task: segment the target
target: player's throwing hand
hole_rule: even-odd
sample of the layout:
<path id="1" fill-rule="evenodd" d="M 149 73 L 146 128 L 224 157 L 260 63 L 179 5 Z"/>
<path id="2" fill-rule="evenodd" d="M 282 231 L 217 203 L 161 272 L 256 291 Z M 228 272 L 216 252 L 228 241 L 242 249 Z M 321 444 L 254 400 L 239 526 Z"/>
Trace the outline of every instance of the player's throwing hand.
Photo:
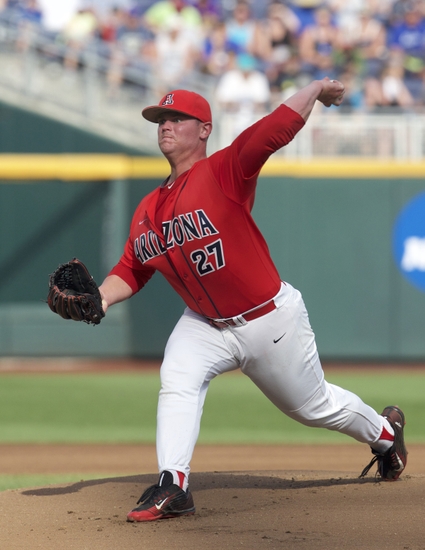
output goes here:
<path id="1" fill-rule="evenodd" d="M 324 105 L 329 108 L 332 105 L 338 106 L 342 103 L 344 96 L 345 90 L 344 86 L 340 81 L 336 80 L 331 80 L 327 77 L 321 80 L 322 86 L 323 84 L 323 89 L 317 99 Z"/>

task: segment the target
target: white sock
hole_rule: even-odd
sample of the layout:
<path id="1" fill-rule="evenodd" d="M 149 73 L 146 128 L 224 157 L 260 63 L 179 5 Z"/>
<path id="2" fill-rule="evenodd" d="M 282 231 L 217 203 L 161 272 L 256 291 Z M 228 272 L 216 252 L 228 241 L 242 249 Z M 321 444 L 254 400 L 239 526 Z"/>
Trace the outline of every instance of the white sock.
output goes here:
<path id="1" fill-rule="evenodd" d="M 394 442 L 394 439 L 389 439 L 388 436 L 394 436 L 394 430 L 389 422 L 387 418 L 383 417 L 383 426 L 381 437 L 374 443 L 370 446 L 377 452 L 382 454 L 389 450 L 392 446 Z M 382 436 L 383 434 L 385 434 L 383 438 Z"/>

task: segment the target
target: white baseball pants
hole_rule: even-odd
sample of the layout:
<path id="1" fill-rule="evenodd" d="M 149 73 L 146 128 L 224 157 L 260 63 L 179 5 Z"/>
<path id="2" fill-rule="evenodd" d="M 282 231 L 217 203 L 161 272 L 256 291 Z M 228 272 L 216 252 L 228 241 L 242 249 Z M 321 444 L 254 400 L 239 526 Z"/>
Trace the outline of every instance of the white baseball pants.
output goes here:
<path id="1" fill-rule="evenodd" d="M 280 291 L 274 299 L 277 309 L 242 326 L 218 329 L 210 325 L 205 318 L 187 308 L 169 338 L 161 368 L 161 386 L 158 404 L 157 427 L 157 451 L 159 472 L 168 469 L 177 470 L 189 475 L 191 458 L 198 437 L 203 406 L 210 381 L 219 374 L 240 368 L 283 413 L 305 425 L 339 431 L 372 446 L 380 437 L 385 419 L 353 393 L 325 381 L 308 315 L 300 292 L 287 283 L 283 283 Z"/>

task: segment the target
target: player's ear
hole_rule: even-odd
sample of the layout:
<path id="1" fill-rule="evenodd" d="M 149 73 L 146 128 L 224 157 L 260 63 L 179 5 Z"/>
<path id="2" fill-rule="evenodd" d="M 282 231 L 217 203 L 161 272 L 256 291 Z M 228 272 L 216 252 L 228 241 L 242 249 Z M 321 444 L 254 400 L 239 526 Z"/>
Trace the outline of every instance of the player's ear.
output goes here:
<path id="1" fill-rule="evenodd" d="M 203 139 L 207 139 L 211 133 L 212 131 L 212 124 L 211 122 L 201 123 L 200 136 Z"/>

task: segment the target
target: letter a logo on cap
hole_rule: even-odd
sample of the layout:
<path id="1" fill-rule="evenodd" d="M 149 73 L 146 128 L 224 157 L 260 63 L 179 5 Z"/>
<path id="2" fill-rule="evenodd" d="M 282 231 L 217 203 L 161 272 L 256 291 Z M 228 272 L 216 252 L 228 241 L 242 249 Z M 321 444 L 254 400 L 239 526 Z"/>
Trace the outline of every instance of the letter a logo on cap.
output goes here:
<path id="1" fill-rule="evenodd" d="M 174 100 L 173 98 L 174 94 L 170 93 L 171 94 L 167 94 L 162 104 L 163 106 L 167 105 L 171 105 L 174 104 Z"/>

